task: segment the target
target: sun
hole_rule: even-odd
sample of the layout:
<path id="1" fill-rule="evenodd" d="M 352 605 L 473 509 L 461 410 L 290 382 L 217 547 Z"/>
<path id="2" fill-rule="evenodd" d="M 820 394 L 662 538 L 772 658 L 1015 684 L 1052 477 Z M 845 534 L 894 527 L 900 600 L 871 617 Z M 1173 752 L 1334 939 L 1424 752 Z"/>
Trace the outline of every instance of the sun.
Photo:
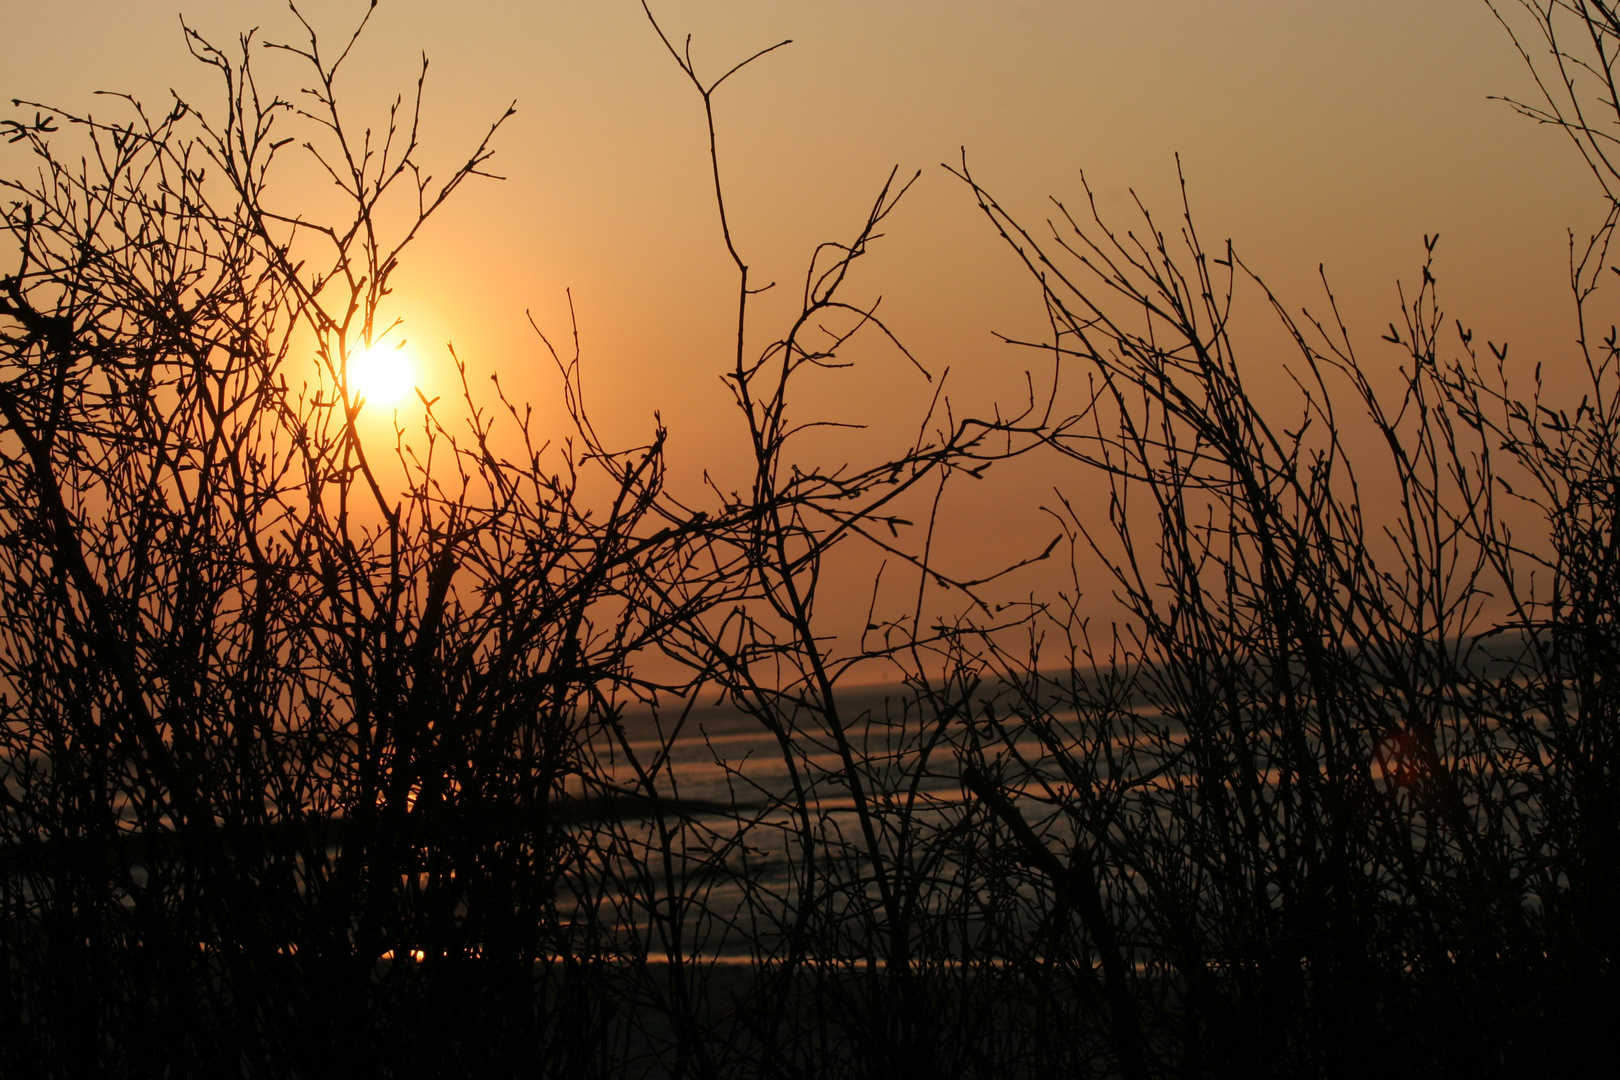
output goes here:
<path id="1" fill-rule="evenodd" d="M 412 391 L 415 385 L 414 368 L 403 341 L 396 343 L 379 342 L 356 352 L 350 359 L 348 367 L 349 388 L 352 395 L 374 405 L 390 405 L 398 402 Z"/>

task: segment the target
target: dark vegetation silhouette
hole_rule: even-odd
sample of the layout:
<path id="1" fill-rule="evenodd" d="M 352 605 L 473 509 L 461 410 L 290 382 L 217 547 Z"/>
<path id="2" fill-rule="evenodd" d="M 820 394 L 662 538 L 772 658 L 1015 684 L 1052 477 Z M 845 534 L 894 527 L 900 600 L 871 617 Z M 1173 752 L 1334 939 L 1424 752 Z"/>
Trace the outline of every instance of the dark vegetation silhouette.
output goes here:
<path id="1" fill-rule="evenodd" d="M 389 445 L 361 436 L 346 358 L 393 332 L 375 321 L 402 251 L 444 200 L 485 171 L 488 135 L 443 182 L 424 174 L 413 101 L 370 130 L 340 111 L 334 85 L 352 43 L 273 45 L 303 65 L 310 89 L 284 100 L 254 78 L 252 34 L 232 54 L 186 32 L 222 88 L 216 108 L 150 114 L 127 98 L 115 123 L 28 104 L 0 132 L 31 153 L 33 172 L 2 180 L 9 263 L 0 288 L 0 1071 L 13 1076 L 925 1076 L 1524 1075 L 1601 1061 L 1616 1048 L 1616 599 L 1620 589 L 1620 384 L 1615 333 L 1597 311 L 1620 204 L 1613 154 L 1620 14 L 1612 3 L 1527 3 L 1502 17 L 1545 95 L 1519 109 L 1568 133 L 1604 188 L 1606 217 L 1570 260 L 1580 350 L 1526 373 L 1441 310 L 1431 262 L 1386 337 L 1401 363 L 1359 357 L 1340 321 L 1293 315 L 1227 245 L 1207 251 L 1191 221 L 1119 231 L 1088 203 L 1030 231 L 960 166 L 956 172 L 1044 294 L 1054 336 L 1031 347 L 1086 394 L 1072 402 L 1036 378 L 1021 414 L 962 418 L 917 363 L 929 410 L 913 446 L 894 458 L 822 468 L 802 458 L 793 392 L 807 370 L 836 367 L 854 334 L 894 338 L 847 279 L 906 186 L 891 175 L 854 237 L 813 252 L 798 316 L 761 345 L 749 307 L 757 290 L 715 177 L 721 236 L 737 268 L 737 338 L 727 380 L 754 450 L 749 489 L 684 496 L 664 486 L 662 430 L 628 451 L 603 444 L 583 407 L 578 349 L 554 351 L 575 435 L 560 447 L 540 444 L 522 404 L 472 388 Z M 1106 483 L 1106 513 L 1055 501 L 1056 543 L 1033 540 L 1029 560 L 1071 555 L 1072 589 L 998 607 L 995 578 L 952 580 L 931 559 L 945 486 L 1027 453 Z M 859 642 L 831 636 L 817 609 L 843 547 L 873 549 L 917 584 L 908 612 L 872 615 Z M 1228 322 L 1241 290 L 1264 296 L 1295 348 L 1288 409 L 1251 401 Z M 681 787 L 724 725 L 767 735 L 775 761 L 714 764 L 730 794 L 695 799 Z M 279 160 L 307 151 L 347 201 L 330 220 L 275 200 Z M 1081 617 L 1080 591 L 1115 594 L 1126 615 L 1104 631 Z M 663 38 L 707 115 L 721 84 Z"/>

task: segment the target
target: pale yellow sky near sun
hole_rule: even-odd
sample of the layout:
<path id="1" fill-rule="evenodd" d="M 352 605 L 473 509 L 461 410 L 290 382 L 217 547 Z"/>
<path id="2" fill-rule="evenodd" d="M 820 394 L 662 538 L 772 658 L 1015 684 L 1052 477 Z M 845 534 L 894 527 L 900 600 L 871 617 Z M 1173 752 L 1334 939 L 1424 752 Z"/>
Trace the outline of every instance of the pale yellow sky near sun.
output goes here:
<path id="1" fill-rule="evenodd" d="M 1109 213 L 1127 214 L 1133 188 L 1169 222 L 1177 212 L 1174 154 L 1179 153 L 1205 241 L 1229 238 L 1290 306 L 1321 306 L 1316 267 L 1324 262 L 1364 355 L 1378 359 L 1378 331 L 1396 315 L 1395 280 L 1417 277 L 1424 233 L 1441 233 L 1438 263 L 1445 305 L 1480 334 L 1551 361 L 1568 354 L 1567 229 L 1590 230 L 1600 217 L 1596 186 L 1566 143 L 1488 96 L 1531 92 L 1528 77 L 1483 0 L 1028 0 L 1019 3 L 954 0 L 696 0 L 653 4 L 671 37 L 691 36 L 699 70 L 713 73 L 783 37 L 795 42 L 737 77 L 717 98 L 722 162 L 740 248 L 762 278 L 783 282 L 781 301 L 795 296 L 813 244 L 851 234 L 891 166 L 923 174 L 853 283 L 853 297 L 883 296 L 885 317 L 924 365 L 950 375 L 961 410 L 1017 400 L 1027 359 L 991 336 L 1041 334 L 1039 297 L 958 183 L 938 166 L 966 152 L 977 178 L 1033 226 L 1048 215 L 1047 195 L 1078 201 L 1083 167 Z M 448 392 L 447 338 L 477 372 L 499 369 L 507 386 L 553 414 L 556 382 L 523 313 L 565 338 L 569 287 L 579 316 L 590 405 L 608 438 L 641 442 L 657 409 L 671 428 L 675 482 L 734 467 L 742 433 L 718 377 L 728 366 L 734 287 L 715 223 L 700 105 L 632 0 L 538 3 L 383 0 L 348 72 L 349 105 L 378 119 L 395 92 L 410 90 L 421 51 L 431 59 L 424 113 L 425 160 L 447 170 L 513 98 L 519 111 L 498 136 L 493 169 L 509 179 L 469 185 L 424 234 L 398 276 L 395 302 L 430 394 Z M 110 88 L 160 102 L 171 85 L 207 109 L 213 86 L 184 50 L 174 0 L 9 2 L 3 94 L 107 113 L 89 91 Z M 902 359 L 874 348 L 861 354 L 869 370 L 812 388 L 809 404 L 841 419 L 912 432 L 931 391 Z M 1000 542 L 1049 531 L 1034 508 L 1044 491 L 1073 479 L 1043 470 L 1010 473 L 955 508 L 968 519 L 994 515 L 998 528 L 964 531 L 964 567 Z M 190 23 L 220 44 L 254 24 L 268 40 L 289 38 L 297 29 L 282 4 L 241 0 L 184 5 Z M 308 12 L 334 43 L 364 7 L 327 0 Z M 770 295 L 761 305 L 760 344 L 781 309 Z M 1254 356 L 1261 384 L 1277 357 Z"/>

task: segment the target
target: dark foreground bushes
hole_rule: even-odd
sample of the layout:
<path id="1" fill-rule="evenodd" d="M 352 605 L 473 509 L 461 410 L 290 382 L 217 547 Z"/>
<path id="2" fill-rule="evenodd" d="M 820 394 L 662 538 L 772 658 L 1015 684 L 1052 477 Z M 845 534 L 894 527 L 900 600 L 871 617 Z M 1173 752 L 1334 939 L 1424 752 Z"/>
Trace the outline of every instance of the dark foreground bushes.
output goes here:
<path id="1" fill-rule="evenodd" d="M 1601 305 L 1616 206 L 1572 266 L 1582 348 L 1524 371 L 1440 310 L 1431 263 L 1387 337 L 1401 364 L 1361 359 L 1338 322 L 1292 317 L 1228 247 L 1206 252 L 1192 224 L 1119 233 L 1085 209 L 1037 236 L 960 174 L 1045 295 L 1055 333 L 1044 354 L 1065 375 L 1018 414 L 972 418 L 938 398 L 914 445 L 895 458 L 822 467 L 802 457 L 791 393 L 802 371 L 834 364 L 851 335 L 888 333 L 845 283 L 904 186 L 887 185 L 854 238 L 814 253 L 799 318 L 761 348 L 748 310 L 752 279 L 735 245 L 741 334 L 728 376 L 755 464 L 750 490 L 696 500 L 665 489 L 661 430 L 629 452 L 602 445 L 579 404 L 577 355 L 557 358 L 577 437 L 564 451 L 536 443 L 522 405 L 468 391 L 390 447 L 364 436 L 348 361 L 391 330 L 375 321 L 403 246 L 488 156 L 486 138 L 442 187 L 425 182 L 411 118 L 358 135 L 335 104 L 336 57 L 311 35 L 296 47 L 312 83 L 299 112 L 255 82 L 250 61 L 190 40 L 224 87 L 221 108 L 94 121 L 27 106 L 3 133 L 31 153 L 31 170 L 5 181 L 9 271 L 0 291 L 0 1072 L 22 1076 L 569 1076 L 1524 1075 L 1601 1063 L 1616 1047 L 1616 601 L 1620 575 L 1620 357 Z M 997 579 L 954 581 L 932 562 L 939 491 L 1023 454 L 1107 493 L 1104 509 L 1057 500 L 1061 536 L 1028 556 L 1071 555 L 1072 586 L 1019 605 L 996 604 Z M 1609 73 L 1620 24 L 1607 3 L 1527 10 L 1572 93 L 1526 109 L 1565 128 L 1615 191 L 1585 79 Z M 864 545 L 916 582 L 912 604 L 874 611 L 859 643 L 829 635 L 817 607 L 846 549 Z M 1252 401 L 1228 322 L 1242 293 L 1268 301 L 1295 346 L 1291 405 Z M 278 158 L 305 140 L 347 195 L 350 214 L 325 222 L 272 199 Z M 1080 591 L 1121 601 L 1119 622 L 1086 622 Z M 707 110 L 715 88 L 671 49 Z"/>

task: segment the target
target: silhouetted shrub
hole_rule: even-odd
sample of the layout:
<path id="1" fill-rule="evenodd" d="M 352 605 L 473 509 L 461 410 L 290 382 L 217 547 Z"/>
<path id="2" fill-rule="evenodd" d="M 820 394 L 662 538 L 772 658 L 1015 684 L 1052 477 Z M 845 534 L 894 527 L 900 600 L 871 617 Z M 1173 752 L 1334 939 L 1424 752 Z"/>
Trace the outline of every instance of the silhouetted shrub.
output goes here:
<path id="1" fill-rule="evenodd" d="M 1620 23 L 1608 3 L 1525 8 L 1553 48 L 1548 101 L 1524 111 L 1569 130 L 1609 192 L 1609 216 L 1572 267 L 1585 386 L 1522 374 L 1440 313 L 1431 263 L 1388 340 L 1403 356 L 1395 379 L 1358 357 L 1339 321 L 1296 320 L 1227 246 L 1207 253 L 1192 224 L 1120 235 L 1088 208 L 1037 239 L 966 173 L 959 174 L 1043 291 L 1056 336 L 1041 348 L 1091 388 L 1078 404 L 1035 394 L 1021 415 L 966 419 L 939 395 L 909 450 L 830 468 L 803 459 L 792 394 L 803 371 L 834 366 L 852 335 L 889 332 L 845 284 L 904 188 L 892 175 L 852 239 L 814 251 L 796 318 L 757 344 L 749 275 L 715 170 L 722 236 L 737 269 L 738 339 L 727 377 L 752 442 L 750 489 L 696 500 L 665 490 L 661 431 L 629 451 L 603 445 L 579 402 L 578 357 L 554 353 L 577 439 L 562 450 L 534 445 L 525 408 L 504 398 L 424 405 L 424 427 L 382 447 L 362 436 L 347 364 L 390 333 L 375 320 L 404 247 L 489 156 L 487 136 L 440 187 L 423 182 L 413 109 L 357 139 L 333 92 L 339 67 L 313 34 L 294 47 L 312 83 L 304 112 L 255 83 L 249 36 L 233 58 L 190 33 L 192 52 L 221 78 L 220 111 L 148 115 L 130 100 L 116 123 L 29 106 L 0 132 L 33 153 L 35 179 L 0 181 L 17 272 L 0 281 L 0 1059 L 7 1075 L 1201 1076 L 1521 1073 L 1576 1066 L 1613 1050 L 1617 787 L 1612 669 L 1620 556 L 1620 354 L 1595 309 L 1620 204 L 1598 120 Z M 1105 480 L 1107 513 L 1055 505 L 1064 534 L 1028 562 L 1068 548 L 1073 586 L 1036 603 L 997 608 L 988 582 L 952 580 L 932 562 L 938 491 L 1025 453 Z M 816 612 L 842 546 L 869 546 L 920 583 L 912 611 L 874 614 L 858 642 L 832 636 Z M 1296 345 L 1293 415 L 1251 401 L 1229 325 L 1235 291 L 1258 289 Z M 269 196 L 279 157 L 305 140 L 348 197 L 344 216 L 321 222 Z M 1080 590 L 1115 593 L 1126 617 L 1104 634 L 1081 617 Z M 707 81 L 671 46 L 707 113 L 723 80 Z"/>

